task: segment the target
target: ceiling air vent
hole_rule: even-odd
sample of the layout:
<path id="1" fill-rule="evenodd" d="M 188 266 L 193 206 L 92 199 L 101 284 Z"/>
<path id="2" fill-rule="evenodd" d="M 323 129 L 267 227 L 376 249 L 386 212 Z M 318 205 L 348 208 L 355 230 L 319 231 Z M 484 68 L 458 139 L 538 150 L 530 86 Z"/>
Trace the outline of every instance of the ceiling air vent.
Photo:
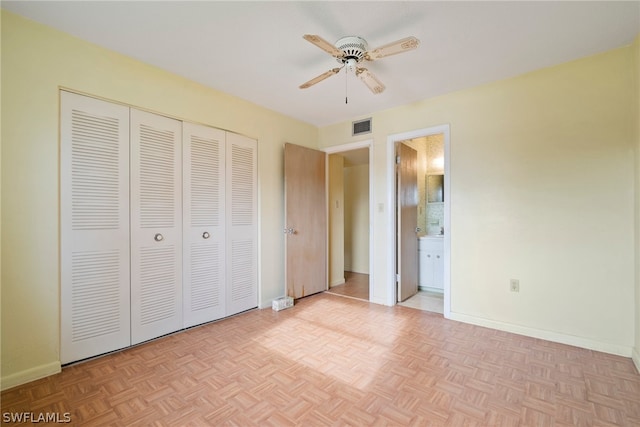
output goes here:
<path id="1" fill-rule="evenodd" d="M 371 118 L 352 122 L 352 136 L 354 136 L 362 134 L 371 133 L 372 129 L 371 124 Z"/>

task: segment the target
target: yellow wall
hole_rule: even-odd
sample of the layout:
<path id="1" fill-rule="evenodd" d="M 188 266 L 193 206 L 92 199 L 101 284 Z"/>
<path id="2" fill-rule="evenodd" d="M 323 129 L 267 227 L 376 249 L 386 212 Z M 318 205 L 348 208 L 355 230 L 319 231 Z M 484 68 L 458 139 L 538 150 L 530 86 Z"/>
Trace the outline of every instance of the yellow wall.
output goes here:
<path id="1" fill-rule="evenodd" d="M 344 226 L 345 215 L 344 176 L 343 172 L 344 166 L 344 157 L 339 154 L 332 154 L 328 156 L 329 162 L 329 193 L 328 197 L 329 203 L 329 261 L 329 287 L 339 285 L 345 283 L 345 262 L 344 241 L 345 233 Z"/>
<path id="2" fill-rule="evenodd" d="M 451 234 L 451 318 L 629 356 L 634 344 L 634 145 L 634 103 L 639 95 L 632 88 L 634 54 L 630 46 L 513 78 L 372 114 L 374 133 L 365 136 L 374 140 L 374 219 L 372 240 L 374 245 L 373 300 L 388 299 L 389 278 L 393 263 L 388 254 L 390 234 L 389 198 L 387 136 L 444 124 L 450 124 Z M 320 147 L 359 141 L 350 136 L 350 121 L 320 128 Z M 509 292 L 510 278 L 520 279 L 520 293 Z"/>
<path id="3" fill-rule="evenodd" d="M 633 248 L 640 254 L 638 231 L 634 231 L 634 218 L 640 211 L 633 201 L 640 182 L 633 170 L 640 168 L 637 105 L 640 94 L 633 86 L 634 73 L 637 80 L 639 41 L 635 45 L 511 79 L 373 114 L 374 132 L 362 138 L 374 139 L 374 220 L 373 301 L 385 300 L 391 263 L 386 257 L 390 224 L 388 218 L 387 135 L 448 123 L 451 127 L 451 306 L 453 318 L 626 355 L 640 347 L 640 319 L 633 313 L 640 310 L 639 264 Z M 2 11 L 1 127 L 1 349 L 2 389 L 59 370 L 59 290 L 58 89 L 65 87 L 180 118 L 238 132 L 259 139 L 260 300 L 263 305 L 284 293 L 282 143 L 289 142 L 312 147 L 352 142 L 350 122 L 316 128 Z M 520 278 L 521 290 L 517 295 L 508 291 L 508 278 Z"/>
<path id="4" fill-rule="evenodd" d="M 344 269 L 348 271 L 365 274 L 369 274 L 369 164 L 348 167 L 344 168 L 344 196 L 345 200 L 344 225 L 344 248 Z"/>
<path id="5" fill-rule="evenodd" d="M 317 145 L 317 128 L 308 125 L 80 40 L 2 10 L 2 99 L 2 170 L 1 206 L 2 210 L 1 331 L 1 350 L 2 388 L 59 371 L 59 220 L 58 95 L 60 86 L 187 120 L 210 125 L 247 135 L 258 140 L 260 257 L 260 300 L 262 305 L 269 305 L 270 300 L 284 294 L 283 241 L 283 206 L 282 145 L 286 142 L 313 147 Z"/>

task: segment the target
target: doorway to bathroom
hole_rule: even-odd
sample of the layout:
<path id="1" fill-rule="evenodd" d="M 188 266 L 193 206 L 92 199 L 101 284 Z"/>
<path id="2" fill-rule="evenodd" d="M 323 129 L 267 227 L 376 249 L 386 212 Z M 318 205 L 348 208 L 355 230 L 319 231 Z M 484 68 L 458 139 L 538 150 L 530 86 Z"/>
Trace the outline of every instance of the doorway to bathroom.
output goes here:
<path id="1" fill-rule="evenodd" d="M 389 270 L 394 275 L 389 279 L 388 298 L 392 303 L 441 313 L 448 318 L 450 310 L 450 240 L 451 235 L 450 216 L 450 186 L 449 155 L 450 149 L 449 126 L 443 125 L 392 135 L 387 140 L 389 200 L 397 207 L 390 210 L 389 222 L 393 227 L 391 240 L 393 244 L 388 250 Z"/>
<path id="2" fill-rule="evenodd" d="M 369 301 L 372 294 L 371 263 L 371 223 L 371 191 L 371 149 L 372 141 L 364 141 L 327 148 L 325 151 L 328 155 L 327 169 L 328 183 L 328 266 L 329 286 L 327 292 L 347 297 Z"/>

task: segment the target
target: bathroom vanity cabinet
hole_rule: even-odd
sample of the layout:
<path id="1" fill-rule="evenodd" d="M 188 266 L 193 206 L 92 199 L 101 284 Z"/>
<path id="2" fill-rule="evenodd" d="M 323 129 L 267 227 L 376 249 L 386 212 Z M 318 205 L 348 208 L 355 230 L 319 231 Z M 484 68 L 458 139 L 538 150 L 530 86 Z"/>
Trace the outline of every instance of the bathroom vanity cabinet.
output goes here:
<path id="1" fill-rule="evenodd" d="M 443 292 L 444 286 L 444 273 L 443 242 L 443 236 L 439 235 L 437 236 L 422 236 L 418 238 L 419 264 L 419 288 L 422 290 Z"/>

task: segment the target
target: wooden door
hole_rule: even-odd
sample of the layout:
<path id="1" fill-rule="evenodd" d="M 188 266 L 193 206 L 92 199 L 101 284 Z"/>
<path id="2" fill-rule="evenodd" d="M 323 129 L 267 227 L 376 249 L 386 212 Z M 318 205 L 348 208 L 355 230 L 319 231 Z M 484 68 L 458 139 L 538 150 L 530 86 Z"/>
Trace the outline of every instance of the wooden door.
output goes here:
<path id="1" fill-rule="evenodd" d="M 225 317 L 225 244 L 226 238 L 225 229 L 225 132 L 218 129 L 185 122 L 183 126 L 183 307 L 184 328 Z"/>
<path id="2" fill-rule="evenodd" d="M 284 148 L 285 214 L 286 287 L 288 297 L 299 298 L 327 290 L 327 247 L 326 173 L 325 169 L 326 153 L 288 143 Z"/>
<path id="3" fill-rule="evenodd" d="M 63 364 L 119 349 L 130 345 L 129 228 L 129 108 L 95 99 L 62 91 L 60 124 L 61 128 L 60 178 L 61 212 L 61 360 Z"/>
<path id="4" fill-rule="evenodd" d="M 227 132 L 226 165 L 226 221 L 227 225 L 226 250 L 227 254 L 226 269 L 226 317 L 258 306 L 258 274 L 257 270 L 258 260 L 257 209 L 257 141 L 248 137 L 233 133 Z"/>
<path id="5" fill-rule="evenodd" d="M 417 238 L 417 208 L 418 200 L 417 177 L 417 151 L 400 142 L 397 149 L 397 251 L 398 286 L 397 301 L 403 301 L 416 294 L 418 290 L 418 261 Z"/>
<path id="6" fill-rule="evenodd" d="M 131 155 L 131 330 L 132 345 L 181 329 L 183 324 L 182 311 L 182 157 L 181 142 L 182 130 L 180 121 L 142 111 L 131 109 L 131 126 L 130 133 Z"/>

